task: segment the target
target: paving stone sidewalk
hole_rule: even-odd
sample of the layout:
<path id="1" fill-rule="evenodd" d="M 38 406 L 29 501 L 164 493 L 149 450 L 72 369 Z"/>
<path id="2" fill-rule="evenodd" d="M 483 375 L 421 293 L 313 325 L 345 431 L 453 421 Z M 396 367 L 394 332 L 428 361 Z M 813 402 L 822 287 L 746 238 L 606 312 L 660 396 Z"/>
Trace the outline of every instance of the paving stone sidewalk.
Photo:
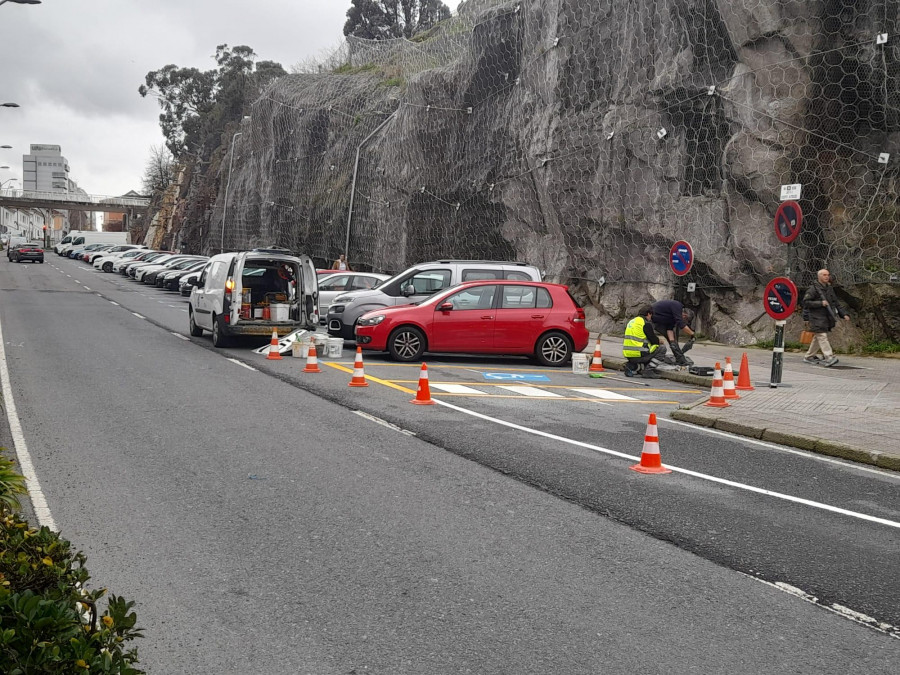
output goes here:
<path id="1" fill-rule="evenodd" d="M 733 400 L 728 408 L 707 407 L 708 394 L 672 413 L 671 417 L 682 421 L 900 471 L 900 359 L 839 355 L 840 364 L 829 368 L 803 363 L 803 353 L 785 353 L 781 383 L 777 388 L 770 387 L 772 352 L 710 343 L 698 343 L 688 355 L 698 365 L 712 366 L 718 361 L 724 366 L 726 357 L 730 357 L 736 372 L 740 365 L 742 354 L 747 352 L 753 391 L 739 392 L 740 400 Z M 604 337 L 600 340 L 604 367 L 622 369 L 625 362 L 621 355 L 622 337 Z M 711 387 L 712 378 L 695 377 L 682 369 L 660 374 L 665 379 Z M 593 353 L 597 335 L 593 335 L 585 353 Z"/>

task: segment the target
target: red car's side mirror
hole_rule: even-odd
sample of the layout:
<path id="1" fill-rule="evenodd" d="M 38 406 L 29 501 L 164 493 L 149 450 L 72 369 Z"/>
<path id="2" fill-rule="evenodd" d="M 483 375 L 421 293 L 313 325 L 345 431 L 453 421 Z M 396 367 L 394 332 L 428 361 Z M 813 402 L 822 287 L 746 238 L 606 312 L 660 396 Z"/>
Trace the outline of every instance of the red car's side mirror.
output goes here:
<path id="1" fill-rule="evenodd" d="M 440 311 L 444 312 L 451 311 L 453 308 L 453 304 L 450 302 L 446 302 L 441 304 L 437 307 L 438 311 Z"/>

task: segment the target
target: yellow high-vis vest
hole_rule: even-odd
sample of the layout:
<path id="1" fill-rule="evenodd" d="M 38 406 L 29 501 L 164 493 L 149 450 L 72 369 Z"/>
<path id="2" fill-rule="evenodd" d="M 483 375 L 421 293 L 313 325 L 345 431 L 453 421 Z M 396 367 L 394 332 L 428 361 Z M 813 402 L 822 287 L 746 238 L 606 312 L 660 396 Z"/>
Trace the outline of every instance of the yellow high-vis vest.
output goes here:
<path id="1" fill-rule="evenodd" d="M 651 353 L 657 349 L 659 345 L 651 345 L 647 342 L 644 330 L 646 322 L 645 317 L 634 317 L 627 325 L 623 345 L 623 356 L 626 358 L 636 358 L 648 353 Z"/>

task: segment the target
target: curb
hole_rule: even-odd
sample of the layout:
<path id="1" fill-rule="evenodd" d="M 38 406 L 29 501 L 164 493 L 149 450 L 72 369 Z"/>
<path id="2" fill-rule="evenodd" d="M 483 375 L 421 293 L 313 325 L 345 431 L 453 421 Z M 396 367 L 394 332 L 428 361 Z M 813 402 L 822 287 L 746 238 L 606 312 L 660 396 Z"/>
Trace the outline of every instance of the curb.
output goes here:
<path id="1" fill-rule="evenodd" d="M 717 429 L 721 431 L 806 450 L 829 456 L 836 457 L 900 472 L 900 457 L 889 455 L 876 451 L 862 449 L 838 442 L 770 429 L 755 427 L 683 409 L 670 412 L 670 418 L 704 427 Z M 706 400 L 704 399 L 692 405 L 692 407 Z"/>

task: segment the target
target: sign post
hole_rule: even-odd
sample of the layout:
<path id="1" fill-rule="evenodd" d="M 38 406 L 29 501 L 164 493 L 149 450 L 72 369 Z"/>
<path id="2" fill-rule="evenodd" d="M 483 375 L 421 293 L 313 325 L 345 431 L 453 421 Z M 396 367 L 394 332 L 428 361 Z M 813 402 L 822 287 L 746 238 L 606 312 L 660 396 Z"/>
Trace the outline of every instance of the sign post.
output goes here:
<path id="1" fill-rule="evenodd" d="M 765 311 L 775 320 L 775 330 L 772 365 L 769 388 L 776 388 L 781 382 L 783 364 L 784 342 L 784 329 L 787 319 L 795 310 L 798 298 L 797 288 L 791 280 L 784 277 L 778 277 L 769 282 L 765 289 L 764 298 Z"/>

